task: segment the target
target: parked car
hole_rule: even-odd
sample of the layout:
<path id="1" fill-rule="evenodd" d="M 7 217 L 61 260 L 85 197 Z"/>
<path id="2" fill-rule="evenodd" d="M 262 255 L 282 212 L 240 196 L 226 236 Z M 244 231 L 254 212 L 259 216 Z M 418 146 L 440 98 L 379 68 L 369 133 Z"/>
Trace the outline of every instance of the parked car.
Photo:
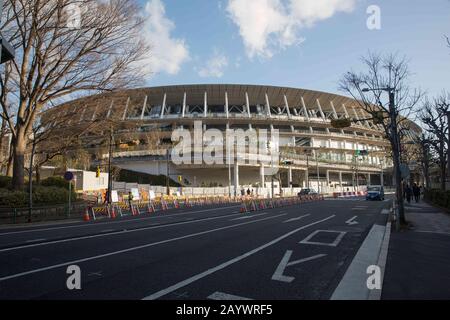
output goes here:
<path id="1" fill-rule="evenodd" d="M 316 195 L 319 193 L 314 190 L 314 189 L 307 188 L 305 189 L 301 189 L 301 190 L 298 194 L 298 196 L 307 195 Z"/>
<path id="2" fill-rule="evenodd" d="M 384 187 L 382 186 L 369 186 L 368 185 L 367 190 L 366 200 L 380 200 L 380 201 L 384 200 Z"/>

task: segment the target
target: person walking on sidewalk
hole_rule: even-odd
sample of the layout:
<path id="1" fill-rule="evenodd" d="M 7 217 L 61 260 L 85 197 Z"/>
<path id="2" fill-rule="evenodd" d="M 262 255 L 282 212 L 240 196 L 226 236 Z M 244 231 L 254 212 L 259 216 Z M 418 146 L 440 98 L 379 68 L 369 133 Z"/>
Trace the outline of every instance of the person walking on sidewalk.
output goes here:
<path id="1" fill-rule="evenodd" d="M 414 196 L 415 202 L 418 203 L 420 199 L 420 188 L 416 185 L 418 184 L 414 183 L 412 191 Z"/>
<path id="2" fill-rule="evenodd" d="M 409 203 L 411 202 L 412 190 L 410 186 L 408 185 L 410 184 L 408 184 L 405 189 L 405 193 L 407 202 Z"/>

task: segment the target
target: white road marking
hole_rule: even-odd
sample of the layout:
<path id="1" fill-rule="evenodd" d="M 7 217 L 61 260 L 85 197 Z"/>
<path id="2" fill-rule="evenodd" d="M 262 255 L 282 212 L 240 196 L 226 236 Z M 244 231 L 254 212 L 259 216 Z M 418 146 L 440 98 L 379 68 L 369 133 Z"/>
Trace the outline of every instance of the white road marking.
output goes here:
<path id="1" fill-rule="evenodd" d="M 316 245 L 329 246 L 336 247 L 340 242 L 347 232 L 342 231 L 326 230 L 316 230 L 308 236 L 303 240 L 298 243 L 303 244 L 307 244 Z M 334 233 L 338 234 L 338 235 L 335 240 L 331 243 L 320 242 L 308 241 L 320 232 L 329 233 Z"/>
<path id="2" fill-rule="evenodd" d="M 290 258 L 293 252 L 292 250 L 287 250 L 280 263 L 274 273 L 271 279 L 276 281 L 287 282 L 285 283 L 290 283 L 295 279 L 294 277 L 286 276 L 283 274 L 286 268 L 290 266 L 296 265 L 302 263 L 320 258 L 326 256 L 326 254 L 320 254 L 309 257 L 294 261 L 290 262 L 289 261 Z"/>
<path id="3" fill-rule="evenodd" d="M 47 239 L 43 238 L 41 239 L 39 239 L 27 240 L 26 243 L 31 243 L 35 242 L 44 241 Z"/>
<path id="4" fill-rule="evenodd" d="M 89 257 L 65 262 L 58 264 L 40 268 L 11 275 L 2 277 L 0 278 L 0 282 L 24 276 L 28 275 L 58 268 L 65 266 L 94 260 L 112 256 L 120 254 L 134 251 L 158 245 L 195 237 L 203 235 L 237 227 L 262 221 L 276 218 L 284 215 L 277 215 L 273 216 L 264 218 L 236 224 L 204 231 L 174 238 L 164 240 L 134 247 L 129 248 Z"/>
<path id="5" fill-rule="evenodd" d="M 388 209 L 383 209 L 381 212 L 381 214 L 390 214 L 390 210 Z"/>
<path id="6" fill-rule="evenodd" d="M 175 216 L 187 215 L 189 214 L 207 212 L 221 210 L 229 209 L 231 208 L 240 207 L 240 205 L 233 205 L 235 206 L 222 207 L 209 209 L 192 211 L 172 214 L 166 215 L 154 215 L 146 217 L 141 218 L 137 218 L 129 220 L 118 220 L 93 224 L 88 224 L 81 222 L 77 225 L 73 225 L 60 227 L 48 228 L 41 228 L 29 230 L 14 231 L 8 232 L 0 233 L 0 236 L 15 234 L 35 232 L 56 230 L 73 228 L 77 228 L 97 226 L 112 224 L 133 222 L 146 220 L 158 218 L 165 218 Z"/>
<path id="7" fill-rule="evenodd" d="M 358 222 L 354 220 L 359 216 L 355 216 L 351 218 L 345 222 L 347 225 L 354 225 L 358 224 Z"/>
<path id="8" fill-rule="evenodd" d="M 377 265 L 385 233 L 387 227 L 374 224 L 359 249 L 338 285 L 335 289 L 330 299 L 333 300 L 365 300 L 370 296 L 370 291 L 367 286 L 367 281 L 368 277 L 367 270 L 368 266 Z"/>
<path id="9" fill-rule="evenodd" d="M 300 220 L 305 217 L 310 216 L 310 214 L 307 214 L 294 218 L 284 221 L 283 223 L 288 223 L 293 221 L 297 221 Z"/>
<path id="10" fill-rule="evenodd" d="M 115 230 L 115 229 L 106 229 L 99 232 L 103 233 L 116 231 Z"/>
<path id="11" fill-rule="evenodd" d="M 214 292 L 214 293 L 207 297 L 207 299 L 214 300 L 229 300 L 227 301 L 234 300 L 254 300 L 252 299 L 228 294 L 220 292 Z"/>
<path id="12" fill-rule="evenodd" d="M 8 248 L 0 249 L 0 253 L 22 249 L 33 247 L 44 246 L 52 244 L 62 243 L 75 241 L 96 238 L 123 234 L 127 233 L 136 232 L 154 229 L 164 228 L 168 227 L 181 225 L 185 224 L 196 223 L 206 221 L 227 218 L 236 214 L 231 214 L 229 215 L 200 219 L 193 221 L 185 221 L 168 224 L 160 225 L 153 225 L 143 228 L 128 230 L 126 229 L 119 231 L 107 233 L 103 233 L 94 235 L 78 237 L 66 239 L 50 241 L 43 243 L 24 245 Z"/>
<path id="13" fill-rule="evenodd" d="M 190 284 L 199 280 L 207 276 L 225 268 L 259 252 L 265 249 L 302 230 L 312 226 L 326 221 L 335 217 L 335 214 L 328 217 L 298 228 L 279 237 L 261 246 L 241 255 L 212 268 L 191 277 L 169 287 L 154 293 L 150 295 L 143 298 L 143 300 L 152 300 L 157 299 Z"/>
<path id="14" fill-rule="evenodd" d="M 271 212 L 267 212 L 265 213 L 253 215 L 247 215 L 233 219 L 229 220 L 230 221 L 234 221 L 239 220 L 248 219 L 260 216 L 266 215 L 270 213 Z"/>

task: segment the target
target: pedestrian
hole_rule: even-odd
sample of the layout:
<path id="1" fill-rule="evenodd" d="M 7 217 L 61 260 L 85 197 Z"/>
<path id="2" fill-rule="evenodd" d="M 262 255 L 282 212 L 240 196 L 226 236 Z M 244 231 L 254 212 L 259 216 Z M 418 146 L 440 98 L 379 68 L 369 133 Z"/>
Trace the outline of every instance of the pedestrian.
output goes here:
<path id="1" fill-rule="evenodd" d="M 132 207 L 132 205 L 133 195 L 131 191 L 129 191 L 128 196 L 128 200 L 130 211 L 131 212 L 133 212 Z"/>
<path id="2" fill-rule="evenodd" d="M 411 202 L 412 190 L 410 186 L 408 184 L 405 188 L 406 199 L 409 204 Z"/>
<path id="3" fill-rule="evenodd" d="M 241 189 L 241 196 L 245 196 L 245 189 Z"/>
<path id="4" fill-rule="evenodd" d="M 249 188 L 247 190 L 247 195 L 250 196 L 251 192 Z"/>
<path id="5" fill-rule="evenodd" d="M 414 183 L 412 191 L 414 196 L 415 202 L 418 203 L 420 199 L 420 188 L 416 185 L 418 184 Z"/>

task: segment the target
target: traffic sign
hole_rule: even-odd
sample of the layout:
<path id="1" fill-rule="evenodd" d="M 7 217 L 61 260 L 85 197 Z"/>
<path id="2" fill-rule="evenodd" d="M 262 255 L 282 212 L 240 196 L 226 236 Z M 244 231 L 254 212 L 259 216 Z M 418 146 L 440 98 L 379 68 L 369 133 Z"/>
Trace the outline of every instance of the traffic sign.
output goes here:
<path id="1" fill-rule="evenodd" d="M 408 179 L 410 175 L 410 170 L 408 166 L 409 165 L 403 164 L 400 165 L 401 177 L 403 179 Z"/>
<path id="2" fill-rule="evenodd" d="M 74 176 L 72 172 L 68 171 L 66 173 L 65 171 L 64 178 L 65 180 L 69 181 L 73 180 Z"/>

